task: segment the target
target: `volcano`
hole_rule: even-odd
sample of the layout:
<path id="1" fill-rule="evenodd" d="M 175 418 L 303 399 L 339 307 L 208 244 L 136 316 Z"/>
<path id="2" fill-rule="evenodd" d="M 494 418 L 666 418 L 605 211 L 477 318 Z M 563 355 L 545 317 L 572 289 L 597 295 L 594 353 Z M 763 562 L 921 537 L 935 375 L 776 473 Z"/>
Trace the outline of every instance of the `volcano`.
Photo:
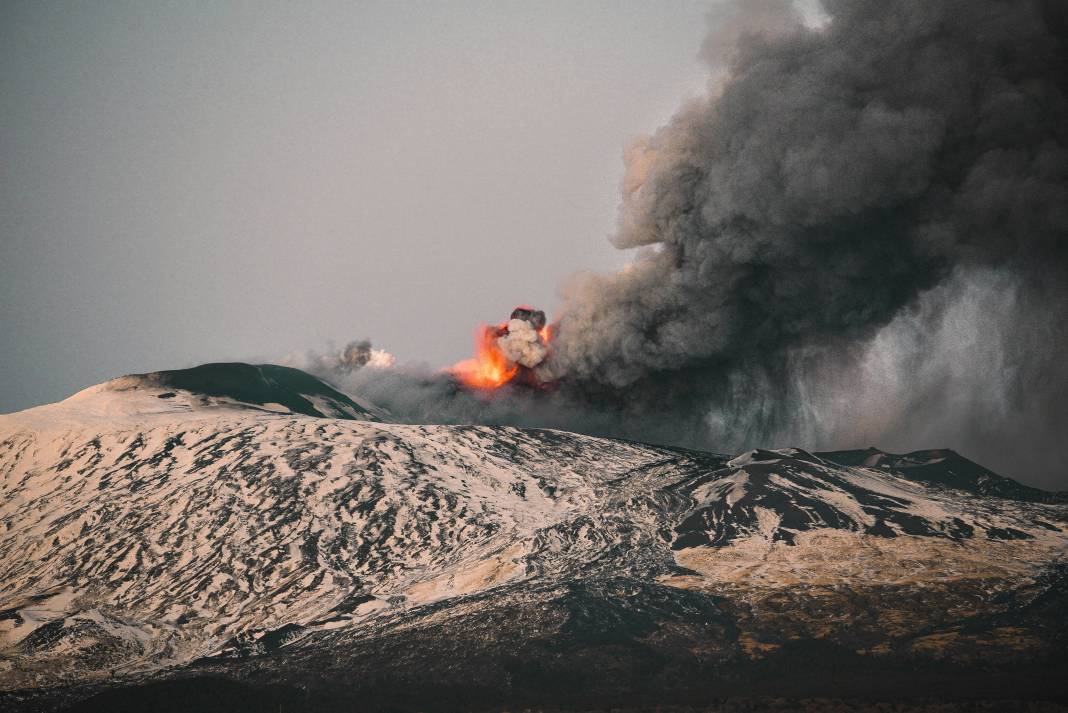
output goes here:
<path id="1" fill-rule="evenodd" d="M 123 377 L 83 391 L 64 401 L 0 417 L 0 702 L 5 710 L 449 710 L 677 706 L 760 711 L 764 697 L 853 699 L 856 707 L 923 696 L 947 700 L 1024 701 L 1064 699 L 1068 656 L 1068 496 L 1025 487 L 946 449 L 892 455 L 875 449 L 816 453 L 794 448 L 716 454 L 532 428 L 406 425 L 299 370 L 269 365 L 211 364 L 191 369 Z"/>

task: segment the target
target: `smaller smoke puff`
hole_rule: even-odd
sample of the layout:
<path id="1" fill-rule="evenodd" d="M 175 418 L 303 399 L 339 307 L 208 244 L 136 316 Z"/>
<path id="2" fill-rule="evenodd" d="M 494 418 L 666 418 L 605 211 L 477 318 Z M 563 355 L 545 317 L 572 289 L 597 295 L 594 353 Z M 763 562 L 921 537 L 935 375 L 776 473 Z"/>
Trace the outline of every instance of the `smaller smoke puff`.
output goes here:
<path id="1" fill-rule="evenodd" d="M 391 367 L 395 362 L 395 358 L 386 351 L 373 348 L 371 342 L 367 339 L 350 342 L 337 357 L 335 366 L 339 371 L 350 372 L 365 366 L 380 368 Z"/>
<path id="2" fill-rule="evenodd" d="M 298 367 L 327 378 L 335 378 L 339 376 L 352 374 L 366 367 L 374 369 L 384 369 L 394 366 L 396 360 L 393 355 L 383 350 L 374 348 L 368 339 L 350 341 L 346 346 L 339 350 L 334 349 L 321 353 L 310 351 L 300 355 L 294 355 L 283 360 L 284 364 Z"/>
<path id="3" fill-rule="evenodd" d="M 542 341 L 535 325 L 525 319 L 512 318 L 507 324 L 507 333 L 497 339 L 497 344 L 501 351 L 510 362 L 532 369 L 542 363 L 548 354 L 548 348 Z"/>

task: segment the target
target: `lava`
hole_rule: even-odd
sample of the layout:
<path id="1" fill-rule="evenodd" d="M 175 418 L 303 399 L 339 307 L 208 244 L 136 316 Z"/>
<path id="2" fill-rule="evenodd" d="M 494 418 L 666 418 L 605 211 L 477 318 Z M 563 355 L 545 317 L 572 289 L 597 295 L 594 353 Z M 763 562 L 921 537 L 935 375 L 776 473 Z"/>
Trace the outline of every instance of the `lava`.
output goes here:
<path id="1" fill-rule="evenodd" d="M 518 373 L 519 365 L 508 361 L 497 345 L 498 332 L 508 326 L 505 322 L 497 326 L 481 325 L 476 338 L 474 357 L 460 362 L 449 369 L 465 386 L 478 389 L 495 389 L 509 382 Z"/>

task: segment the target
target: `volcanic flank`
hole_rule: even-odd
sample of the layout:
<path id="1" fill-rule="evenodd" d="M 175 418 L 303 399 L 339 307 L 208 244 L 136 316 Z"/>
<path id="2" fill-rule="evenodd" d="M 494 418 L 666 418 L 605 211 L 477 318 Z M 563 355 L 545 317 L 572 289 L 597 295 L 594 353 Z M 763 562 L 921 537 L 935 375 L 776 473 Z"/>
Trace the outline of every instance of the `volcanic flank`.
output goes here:
<path id="1" fill-rule="evenodd" d="M 118 378 L 51 405 L 0 417 L 0 691 L 3 710 L 279 710 L 471 710 L 531 707 L 689 705 L 738 696 L 857 696 L 898 701 L 920 690 L 933 697 L 1036 700 L 1065 694 L 1068 516 L 1065 496 L 1024 487 L 945 449 L 897 455 L 874 450 L 813 453 L 798 449 L 753 450 L 733 457 L 539 429 L 396 424 L 303 372 L 264 365 L 212 364 L 193 369 Z"/>

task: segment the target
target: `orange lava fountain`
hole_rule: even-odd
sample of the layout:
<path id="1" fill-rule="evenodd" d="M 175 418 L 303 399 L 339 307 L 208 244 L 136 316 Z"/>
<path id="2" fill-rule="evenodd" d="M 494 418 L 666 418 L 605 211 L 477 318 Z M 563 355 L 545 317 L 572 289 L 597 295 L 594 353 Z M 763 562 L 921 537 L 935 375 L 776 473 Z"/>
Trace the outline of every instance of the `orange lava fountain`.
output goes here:
<path id="1" fill-rule="evenodd" d="M 507 326 L 507 322 L 497 326 L 481 325 L 476 336 L 475 357 L 459 362 L 447 370 L 452 373 L 466 386 L 477 389 L 495 389 L 501 387 L 515 377 L 519 370 L 519 366 L 509 362 L 497 346 L 497 337 Z"/>

